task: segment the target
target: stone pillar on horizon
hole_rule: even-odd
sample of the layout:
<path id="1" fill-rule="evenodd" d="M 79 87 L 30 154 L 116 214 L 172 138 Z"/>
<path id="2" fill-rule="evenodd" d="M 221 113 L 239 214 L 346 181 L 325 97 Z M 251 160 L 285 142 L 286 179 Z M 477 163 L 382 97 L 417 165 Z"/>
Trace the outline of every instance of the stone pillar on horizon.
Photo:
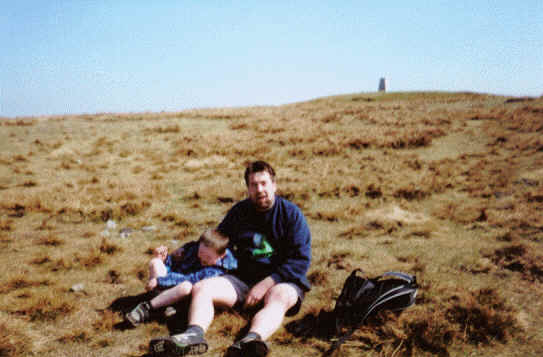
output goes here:
<path id="1" fill-rule="evenodd" d="M 379 92 L 386 92 L 386 79 L 387 78 L 383 77 L 381 78 L 380 79 L 378 89 Z"/>

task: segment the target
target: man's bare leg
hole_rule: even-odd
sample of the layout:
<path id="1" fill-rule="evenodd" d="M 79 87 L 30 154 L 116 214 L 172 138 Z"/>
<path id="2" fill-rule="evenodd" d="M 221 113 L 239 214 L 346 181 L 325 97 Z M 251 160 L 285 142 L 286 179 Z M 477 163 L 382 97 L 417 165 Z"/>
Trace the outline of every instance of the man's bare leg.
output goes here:
<path id="1" fill-rule="evenodd" d="M 237 300 L 237 295 L 236 291 L 229 280 L 223 277 L 213 277 L 215 278 L 204 279 L 193 286 L 191 304 L 189 311 L 189 316 L 188 321 L 189 325 L 195 325 L 199 326 L 205 331 L 208 329 L 214 317 L 215 310 L 215 306 L 233 307 Z"/>
<path id="2" fill-rule="evenodd" d="M 278 284 L 271 288 L 265 297 L 264 306 L 254 317 L 252 321 L 250 331 L 258 334 L 264 340 L 268 339 L 281 325 L 287 311 L 297 303 L 298 295 L 294 288 L 287 284 Z"/>
<path id="3" fill-rule="evenodd" d="M 282 284 L 280 283 L 269 289 L 264 298 L 264 306 L 253 318 L 249 332 L 241 339 L 237 341 L 228 348 L 226 355 L 227 357 L 258 356 L 267 356 L 269 351 L 269 347 L 265 340 L 271 336 L 280 326 L 288 310 L 296 304 L 298 300 L 298 294 L 295 288 L 288 284 Z"/>

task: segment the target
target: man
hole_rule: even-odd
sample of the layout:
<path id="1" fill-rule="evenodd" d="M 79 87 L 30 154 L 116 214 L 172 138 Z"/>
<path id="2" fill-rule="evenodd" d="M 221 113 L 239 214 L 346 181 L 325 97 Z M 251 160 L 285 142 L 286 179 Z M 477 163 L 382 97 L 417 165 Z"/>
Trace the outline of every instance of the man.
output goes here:
<path id="1" fill-rule="evenodd" d="M 208 346 L 203 334 L 212 322 L 216 306 L 254 308 L 259 309 L 253 318 L 248 334 L 228 347 L 226 357 L 251 356 L 261 357 L 267 355 L 269 348 L 265 340 L 269 337 L 280 327 L 284 317 L 296 314 L 299 310 L 305 293 L 311 288 L 306 276 L 311 260 L 311 235 L 304 216 L 296 205 L 276 194 L 277 187 L 273 168 L 265 161 L 256 161 L 249 164 L 245 171 L 245 180 L 248 192 L 248 198 L 237 203 L 231 208 L 218 227 L 219 231 L 230 238 L 230 245 L 238 261 L 239 269 L 235 275 L 227 275 L 203 280 L 194 285 L 189 313 L 189 324 L 184 333 L 168 337 L 155 339 L 150 342 L 150 352 L 174 356 L 206 353 Z"/>

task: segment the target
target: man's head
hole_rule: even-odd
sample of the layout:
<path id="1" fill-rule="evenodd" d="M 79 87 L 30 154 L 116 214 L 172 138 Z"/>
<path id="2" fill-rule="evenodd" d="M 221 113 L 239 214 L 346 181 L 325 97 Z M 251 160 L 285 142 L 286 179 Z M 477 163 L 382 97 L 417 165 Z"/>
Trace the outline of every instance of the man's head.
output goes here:
<path id="1" fill-rule="evenodd" d="M 229 241 L 228 237 L 224 236 L 216 230 L 208 229 L 200 236 L 199 242 L 198 257 L 202 265 L 207 266 L 211 265 L 215 265 L 220 258 L 224 257 L 226 253 L 226 249 L 228 245 Z"/>
<path id="2" fill-rule="evenodd" d="M 258 211 L 265 211 L 273 207 L 275 200 L 275 194 L 277 189 L 275 179 L 275 171 L 269 164 L 263 161 L 255 161 L 248 165 L 245 171 L 245 179 L 248 190 L 248 194 L 249 198 L 255 206 Z"/>

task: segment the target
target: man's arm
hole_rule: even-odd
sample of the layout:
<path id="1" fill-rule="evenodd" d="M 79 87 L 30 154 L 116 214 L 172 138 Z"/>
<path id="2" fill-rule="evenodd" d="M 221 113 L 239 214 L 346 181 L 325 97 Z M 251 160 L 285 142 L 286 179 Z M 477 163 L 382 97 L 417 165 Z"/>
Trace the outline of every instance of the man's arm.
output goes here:
<path id="1" fill-rule="evenodd" d="M 303 215 L 299 209 L 295 209 L 289 221 L 290 226 L 288 227 L 286 248 L 280 253 L 283 257 L 282 262 L 273 273 L 256 284 L 249 292 L 246 299 L 245 306 L 249 307 L 253 306 L 262 300 L 269 289 L 281 282 L 293 282 L 297 284 L 304 290 L 309 290 L 310 286 L 306 276 L 311 260 L 311 237 L 309 229 L 305 219 Z"/>
<path id="2" fill-rule="evenodd" d="M 291 216 L 287 233 L 287 241 L 286 248 L 281 253 L 281 263 L 270 277 L 277 283 L 287 281 L 293 282 L 297 284 L 306 291 L 310 289 L 310 284 L 306 276 L 310 266 L 311 260 L 311 235 L 305 218 L 299 209 L 296 207 Z"/>
<path id="3" fill-rule="evenodd" d="M 230 238 L 230 245 L 232 245 L 232 240 L 236 238 L 237 233 L 237 229 L 239 226 L 241 205 L 239 201 L 238 203 L 231 207 L 222 220 L 218 226 L 217 229 L 220 233 Z"/>

